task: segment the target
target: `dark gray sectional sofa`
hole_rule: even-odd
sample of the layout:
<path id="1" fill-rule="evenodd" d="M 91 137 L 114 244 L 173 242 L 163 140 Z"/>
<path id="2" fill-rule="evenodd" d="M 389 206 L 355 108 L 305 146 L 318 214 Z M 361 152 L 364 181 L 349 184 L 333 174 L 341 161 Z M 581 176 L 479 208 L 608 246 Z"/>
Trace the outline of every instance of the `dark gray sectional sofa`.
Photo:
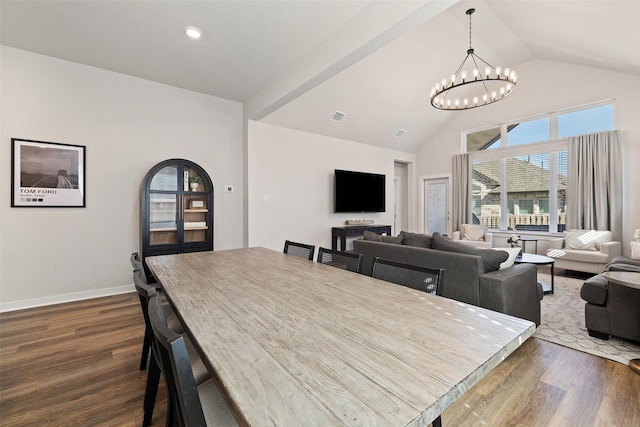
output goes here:
<path id="1" fill-rule="evenodd" d="M 442 288 L 442 296 L 528 320 L 540 325 L 540 302 L 543 296 L 542 286 L 537 282 L 537 271 L 535 266 L 530 264 L 516 264 L 504 270 L 485 271 L 492 268 L 499 268 L 499 264 L 506 259 L 506 255 L 496 264 L 494 253 L 501 257 L 506 252 L 474 248 L 452 241 L 435 233 L 433 236 L 402 232 L 397 238 L 380 237 L 384 241 L 367 240 L 363 239 L 354 241 L 354 252 L 364 255 L 363 274 L 371 274 L 374 257 L 434 268 L 443 268 L 445 272 Z M 448 250 L 433 249 L 433 246 L 444 248 Z M 473 253 L 473 251 L 491 251 Z"/>

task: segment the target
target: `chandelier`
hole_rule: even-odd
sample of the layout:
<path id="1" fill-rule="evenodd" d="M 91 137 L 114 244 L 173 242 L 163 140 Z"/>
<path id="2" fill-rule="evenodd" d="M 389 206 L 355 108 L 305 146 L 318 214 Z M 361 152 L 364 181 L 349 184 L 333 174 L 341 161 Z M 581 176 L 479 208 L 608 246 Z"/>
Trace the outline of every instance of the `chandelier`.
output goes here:
<path id="1" fill-rule="evenodd" d="M 508 68 L 494 67 L 475 54 L 471 44 L 471 16 L 475 11 L 474 7 L 465 11 L 469 18 L 469 48 L 466 56 L 456 71 L 450 78 L 437 82 L 431 90 L 431 105 L 442 110 L 465 110 L 488 105 L 505 98 L 515 90 L 516 80 L 516 73 Z"/>

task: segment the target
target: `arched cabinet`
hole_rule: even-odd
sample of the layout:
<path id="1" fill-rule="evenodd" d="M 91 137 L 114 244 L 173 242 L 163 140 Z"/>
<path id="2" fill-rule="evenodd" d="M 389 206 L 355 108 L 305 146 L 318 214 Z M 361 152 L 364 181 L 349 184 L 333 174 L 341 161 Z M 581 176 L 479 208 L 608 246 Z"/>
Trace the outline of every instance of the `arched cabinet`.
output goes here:
<path id="1" fill-rule="evenodd" d="M 171 159 L 156 164 L 146 175 L 141 186 L 141 251 L 142 257 L 200 251 L 213 250 L 213 202 L 214 190 L 212 181 L 206 171 L 194 162 L 182 159 Z"/>

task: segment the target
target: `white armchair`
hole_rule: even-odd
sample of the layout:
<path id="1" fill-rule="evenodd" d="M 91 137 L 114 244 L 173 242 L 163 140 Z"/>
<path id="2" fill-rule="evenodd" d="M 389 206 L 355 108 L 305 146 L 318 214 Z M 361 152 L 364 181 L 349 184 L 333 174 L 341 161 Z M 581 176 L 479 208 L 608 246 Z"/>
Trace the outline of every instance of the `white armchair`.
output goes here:
<path id="1" fill-rule="evenodd" d="M 452 233 L 452 240 L 461 243 L 466 244 L 480 248 L 491 248 L 493 243 L 493 237 L 492 233 L 488 233 L 486 227 L 474 224 L 460 224 L 460 230 Z"/>
<path id="2" fill-rule="evenodd" d="M 565 234 L 565 238 L 551 239 L 547 252 L 547 256 L 555 259 L 555 267 L 560 268 L 597 274 L 602 273 L 607 264 L 615 257 L 621 255 L 621 243 L 612 240 L 613 238 L 611 231 L 583 230 L 568 230 Z"/>

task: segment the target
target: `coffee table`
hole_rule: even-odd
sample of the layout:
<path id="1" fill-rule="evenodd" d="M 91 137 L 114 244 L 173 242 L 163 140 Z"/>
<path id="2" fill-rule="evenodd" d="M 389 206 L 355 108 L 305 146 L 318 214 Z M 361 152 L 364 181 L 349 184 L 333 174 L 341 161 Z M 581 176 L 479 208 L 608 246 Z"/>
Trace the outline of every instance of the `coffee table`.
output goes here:
<path id="1" fill-rule="evenodd" d="M 544 294 L 554 294 L 554 265 L 555 259 L 553 258 L 541 255 L 526 253 L 522 253 L 521 255 L 515 258 L 514 263 L 520 264 L 523 263 L 528 263 L 538 265 L 550 265 L 551 271 L 551 282 L 550 284 L 545 281 L 540 281 L 543 288 Z"/>

